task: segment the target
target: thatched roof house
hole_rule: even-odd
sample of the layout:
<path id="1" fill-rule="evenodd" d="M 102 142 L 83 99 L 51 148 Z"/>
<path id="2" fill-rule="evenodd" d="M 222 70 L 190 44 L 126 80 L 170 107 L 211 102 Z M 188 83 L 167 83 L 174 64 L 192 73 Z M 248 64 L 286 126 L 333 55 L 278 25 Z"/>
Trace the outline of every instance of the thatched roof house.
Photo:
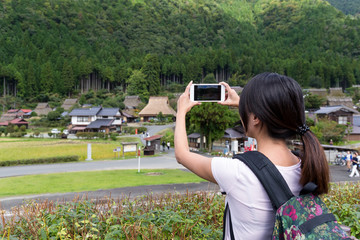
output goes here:
<path id="1" fill-rule="evenodd" d="M 63 108 L 65 109 L 63 110 L 68 110 L 76 104 L 78 100 L 76 99 L 65 99 L 64 103 L 60 106 Z"/>
<path id="2" fill-rule="evenodd" d="M 140 103 L 141 103 L 141 100 L 139 96 L 126 96 L 124 102 L 125 108 L 129 109 L 133 109 L 137 108 Z"/>
<path id="3" fill-rule="evenodd" d="M 354 105 L 351 97 L 338 97 L 328 96 L 327 99 L 328 106 L 337 106 L 342 105 L 351 108 L 353 108 Z"/>
<path id="4" fill-rule="evenodd" d="M 324 88 L 320 89 L 308 89 L 307 91 L 312 94 L 315 95 L 321 96 L 322 97 L 326 97 L 328 94 L 328 90 Z"/>
<path id="5" fill-rule="evenodd" d="M 52 110 L 49 105 L 48 103 L 38 103 L 38 104 L 34 111 L 35 113 L 36 111 L 37 115 L 46 115 L 50 112 L 52 111 Z"/>
<path id="6" fill-rule="evenodd" d="M 176 116 L 176 114 L 175 110 L 171 108 L 169 104 L 169 100 L 167 96 L 163 96 L 159 97 L 150 97 L 148 104 L 140 111 L 139 116 L 140 116 L 142 121 L 146 121 L 150 118 L 155 117 L 161 112 L 164 115 L 169 115 Z"/>

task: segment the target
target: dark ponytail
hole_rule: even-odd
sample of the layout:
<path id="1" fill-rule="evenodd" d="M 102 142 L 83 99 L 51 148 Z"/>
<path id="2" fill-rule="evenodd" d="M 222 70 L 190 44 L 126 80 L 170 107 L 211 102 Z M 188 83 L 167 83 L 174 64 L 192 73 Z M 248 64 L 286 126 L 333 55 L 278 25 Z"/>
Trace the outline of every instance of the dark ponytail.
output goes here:
<path id="1" fill-rule="evenodd" d="M 327 193 L 329 184 L 329 166 L 323 149 L 319 141 L 316 137 L 311 131 L 308 131 L 301 137 L 303 145 L 303 150 L 301 166 L 301 175 L 300 184 L 304 185 L 309 182 L 313 182 L 313 183 L 317 184 L 316 194 L 320 194 Z"/>
<path id="2" fill-rule="evenodd" d="M 292 78 L 275 73 L 261 73 L 250 80 L 241 93 L 241 98 L 239 106 L 239 112 L 246 132 L 247 128 L 248 117 L 251 112 L 260 119 L 262 123 L 266 125 L 270 136 L 277 139 L 284 139 L 295 138 L 297 134 L 301 137 L 303 144 L 303 149 L 301 165 L 302 171 L 300 183 L 304 185 L 310 181 L 318 185 L 316 192 L 318 194 L 327 193 L 329 181 L 329 169 L 327 160 L 324 151 L 315 135 L 309 129 L 305 124 L 305 111 L 302 90 L 298 83 Z"/>

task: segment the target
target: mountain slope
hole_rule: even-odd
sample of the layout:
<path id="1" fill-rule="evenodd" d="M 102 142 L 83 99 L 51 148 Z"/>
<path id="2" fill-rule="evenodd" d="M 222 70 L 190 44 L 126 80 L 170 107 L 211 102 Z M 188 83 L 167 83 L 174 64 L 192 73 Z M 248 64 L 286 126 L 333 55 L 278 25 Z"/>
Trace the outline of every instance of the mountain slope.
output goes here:
<path id="1" fill-rule="evenodd" d="M 40 93 L 57 93 L 62 94 L 75 93 L 92 89 L 113 89 L 118 86 L 125 89 L 134 70 L 140 70 L 146 65 L 148 69 L 150 63 L 145 59 L 151 59 L 159 82 L 163 86 L 186 83 L 191 80 L 198 82 L 208 74 L 213 74 L 217 81 L 228 80 L 234 85 L 241 84 L 252 75 L 265 71 L 274 71 L 292 76 L 304 87 L 323 87 L 338 86 L 347 87 L 355 83 L 360 83 L 359 56 L 360 52 L 359 19 L 350 18 L 338 11 L 328 3 L 320 0 L 218 0 L 161 0 L 133 1 L 127 0 L 115 1 L 111 0 L 95 1 L 46 0 L 42 1 L 28 0 L 0 1 L 0 77 L 5 83 L 5 93 L 30 98 Z M 4 92 L 4 84 L 1 84 L 0 91 Z"/>

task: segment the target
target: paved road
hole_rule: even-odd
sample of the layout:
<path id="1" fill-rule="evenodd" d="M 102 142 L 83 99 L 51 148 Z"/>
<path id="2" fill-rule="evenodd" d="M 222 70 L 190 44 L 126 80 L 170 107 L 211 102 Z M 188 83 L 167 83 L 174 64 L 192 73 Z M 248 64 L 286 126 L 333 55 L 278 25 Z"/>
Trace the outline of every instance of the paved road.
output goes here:
<path id="1" fill-rule="evenodd" d="M 43 174 L 53 173 L 70 172 L 89 171 L 104 170 L 127 169 L 138 169 L 138 158 L 132 158 L 134 159 L 115 160 L 93 161 L 80 162 L 51 164 L 35 165 L 4 167 L 0 168 L 0 178 L 26 175 Z M 170 152 L 166 152 L 159 156 L 155 157 L 140 157 L 140 163 L 141 168 L 146 169 L 165 169 L 167 168 L 172 169 L 183 168 L 183 166 L 177 163 L 174 154 L 174 150 L 170 148 Z"/>

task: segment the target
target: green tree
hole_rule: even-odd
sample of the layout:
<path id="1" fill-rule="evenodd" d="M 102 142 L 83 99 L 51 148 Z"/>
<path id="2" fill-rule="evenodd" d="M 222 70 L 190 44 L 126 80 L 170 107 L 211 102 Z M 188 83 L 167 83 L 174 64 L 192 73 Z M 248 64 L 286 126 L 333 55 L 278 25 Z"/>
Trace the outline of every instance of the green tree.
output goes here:
<path id="1" fill-rule="evenodd" d="M 160 71 L 160 65 L 157 55 L 147 54 L 145 57 L 143 65 L 141 70 L 145 77 L 147 84 L 148 91 L 150 96 L 158 95 L 160 91 L 160 81 L 159 77 Z"/>
<path id="2" fill-rule="evenodd" d="M 306 95 L 304 101 L 305 105 L 305 109 L 309 110 L 312 109 L 319 109 L 321 105 L 323 105 L 325 103 L 326 99 L 318 95 L 309 93 L 307 94 Z"/>
<path id="3" fill-rule="evenodd" d="M 53 91 L 54 85 L 54 78 L 52 69 L 51 62 L 48 61 L 43 65 L 41 69 L 40 80 L 41 92 L 46 93 L 50 93 Z"/>
<path id="4" fill-rule="evenodd" d="M 203 80 L 203 83 L 217 83 L 216 79 L 213 73 L 209 73 L 211 74 L 207 74 Z"/>
<path id="5" fill-rule="evenodd" d="M 130 95 L 139 95 L 144 97 L 147 98 L 149 97 L 149 94 L 147 86 L 147 82 L 144 75 L 141 70 L 134 70 L 131 75 L 127 81 L 128 84 L 127 89 L 127 94 Z"/>
<path id="6" fill-rule="evenodd" d="M 74 89 L 73 89 L 75 85 L 75 78 L 72 67 L 71 66 L 68 62 L 69 61 L 64 61 L 63 68 L 62 67 L 61 77 L 63 81 L 63 87 L 64 93 L 69 94 L 69 96 L 70 96 Z"/>
<path id="7" fill-rule="evenodd" d="M 202 103 L 201 105 L 193 107 L 187 115 L 187 124 L 189 132 L 198 132 L 205 136 L 208 149 L 211 151 L 213 141 L 220 139 L 224 135 L 224 131 L 228 128 L 234 125 L 235 122 L 239 120 L 239 116 L 237 112 L 230 110 L 229 107 L 225 106 L 215 103 Z"/>
<path id="8" fill-rule="evenodd" d="M 320 141 L 325 144 L 328 144 L 331 138 L 335 143 L 338 142 L 342 142 L 345 135 L 346 134 L 347 126 L 345 125 L 338 124 L 337 122 L 324 118 L 325 119 L 320 119 L 316 124 L 316 125 L 310 127 L 311 131 L 315 134 Z"/>

